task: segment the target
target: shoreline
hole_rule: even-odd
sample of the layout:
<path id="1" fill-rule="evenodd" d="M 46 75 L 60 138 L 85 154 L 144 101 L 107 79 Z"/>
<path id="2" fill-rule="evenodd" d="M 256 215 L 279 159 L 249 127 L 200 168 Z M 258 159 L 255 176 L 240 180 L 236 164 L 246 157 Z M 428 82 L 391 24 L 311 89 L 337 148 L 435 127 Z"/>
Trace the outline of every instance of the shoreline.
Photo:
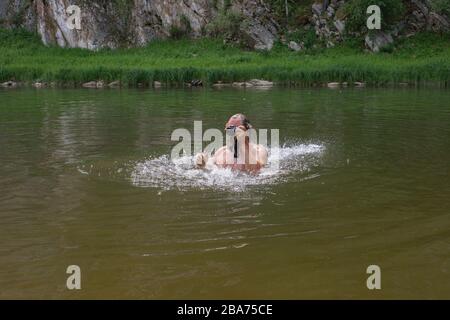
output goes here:
<path id="1" fill-rule="evenodd" d="M 224 89 L 247 90 L 269 90 L 273 88 L 296 88 L 351 89 L 378 88 L 425 88 L 450 89 L 450 82 L 430 81 L 412 82 L 397 82 L 377 84 L 356 81 L 352 83 L 335 81 L 319 83 L 285 83 L 273 82 L 262 79 L 252 79 L 249 81 L 254 81 L 269 82 L 262 85 L 250 85 L 245 81 L 241 82 L 227 83 L 222 82 L 205 85 L 197 80 L 192 80 L 197 84 L 187 83 L 161 83 L 128 85 L 121 84 L 118 80 L 110 83 L 106 83 L 101 80 L 75 84 L 71 82 L 65 83 L 30 81 L 17 82 L 12 80 L 0 83 L 0 90 L 10 90 L 27 88 L 42 89 L 73 89 L 96 90 L 111 90 L 134 89 L 152 89 L 156 90 L 163 89 L 215 89 L 219 90 Z"/>
<path id="2" fill-rule="evenodd" d="M 128 87 L 134 88 L 167 87 L 263 87 L 267 86 L 314 87 L 326 86 L 330 87 L 353 86 L 409 86 L 418 87 L 431 84 L 440 87 L 450 87 L 450 36 L 424 33 L 404 40 L 389 52 L 370 53 L 350 42 L 331 48 L 319 48 L 297 52 L 291 50 L 283 46 L 276 46 L 270 51 L 250 51 L 225 44 L 221 41 L 212 39 L 154 41 L 145 47 L 124 49 L 91 51 L 84 49 L 55 47 L 43 45 L 35 34 L 4 30 L 0 30 L 0 86 L 15 87 L 21 85 L 40 87 L 44 86 L 67 87 L 105 88 Z"/>

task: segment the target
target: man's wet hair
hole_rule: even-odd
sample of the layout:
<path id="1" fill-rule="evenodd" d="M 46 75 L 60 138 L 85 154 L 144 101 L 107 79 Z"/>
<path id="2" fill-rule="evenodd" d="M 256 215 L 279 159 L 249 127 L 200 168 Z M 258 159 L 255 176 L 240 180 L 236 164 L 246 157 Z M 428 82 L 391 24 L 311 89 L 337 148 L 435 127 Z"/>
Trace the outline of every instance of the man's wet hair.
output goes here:
<path id="1" fill-rule="evenodd" d="M 249 120 L 248 119 L 244 114 L 239 113 L 234 115 L 230 118 L 237 119 L 237 118 L 241 121 L 242 125 L 244 125 L 247 130 L 252 128 L 252 125 L 251 125 Z"/>

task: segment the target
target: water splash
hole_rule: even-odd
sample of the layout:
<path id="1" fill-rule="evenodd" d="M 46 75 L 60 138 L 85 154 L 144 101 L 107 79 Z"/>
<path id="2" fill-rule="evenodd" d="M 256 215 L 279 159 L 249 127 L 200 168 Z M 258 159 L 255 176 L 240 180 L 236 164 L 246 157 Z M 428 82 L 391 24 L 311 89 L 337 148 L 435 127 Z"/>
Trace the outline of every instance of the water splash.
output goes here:
<path id="1" fill-rule="evenodd" d="M 232 170 L 228 168 L 221 168 L 215 167 L 211 170 L 196 169 L 194 165 L 194 156 L 185 156 L 172 161 L 167 154 L 154 158 L 150 158 L 137 163 L 131 173 L 131 182 L 134 186 L 143 187 L 156 187 L 165 190 L 184 190 L 196 188 L 197 189 L 215 189 L 235 191 L 244 191 L 251 186 L 260 185 L 268 185 L 280 183 L 288 181 L 293 173 L 308 173 L 310 169 L 317 165 L 321 155 L 326 147 L 316 144 L 299 144 L 290 146 L 284 146 L 276 150 L 269 150 L 268 166 L 262 169 L 259 174 L 254 175 Z M 271 168 L 270 164 L 275 160 L 273 151 L 279 151 L 279 170 Z"/>

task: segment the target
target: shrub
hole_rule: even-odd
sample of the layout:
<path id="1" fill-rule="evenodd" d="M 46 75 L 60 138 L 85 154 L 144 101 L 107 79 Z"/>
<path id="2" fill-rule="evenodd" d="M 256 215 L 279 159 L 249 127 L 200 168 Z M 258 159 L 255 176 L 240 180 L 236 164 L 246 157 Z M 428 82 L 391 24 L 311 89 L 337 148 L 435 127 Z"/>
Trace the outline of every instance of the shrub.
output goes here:
<path id="1" fill-rule="evenodd" d="M 177 25 L 171 25 L 169 29 L 170 38 L 176 39 L 180 39 L 184 37 L 185 35 L 185 33 L 183 29 Z"/>
<path id="2" fill-rule="evenodd" d="M 381 18 L 382 28 L 387 28 L 401 18 L 404 12 L 404 7 L 401 0 L 350 0 L 345 5 L 344 11 L 347 17 L 346 26 L 347 30 L 358 32 L 366 30 L 366 21 L 369 16 L 367 13 L 367 8 L 371 5 L 378 5 L 381 10 Z"/>
<path id="3" fill-rule="evenodd" d="M 276 19 L 281 25 L 285 25 L 287 21 L 288 25 L 295 24 L 303 24 L 303 19 L 311 14 L 311 5 L 316 0 L 267 0 L 267 2 L 270 6 L 275 15 Z M 286 18 L 286 4 L 287 4 L 289 16 Z"/>
<path id="4" fill-rule="evenodd" d="M 190 24 L 190 20 L 183 14 L 180 18 L 180 23 L 181 27 L 186 33 L 190 33 L 192 30 L 192 28 Z"/>
<path id="5" fill-rule="evenodd" d="M 448 0 L 431 0 L 431 4 L 434 11 L 435 10 L 436 12 L 445 14 L 450 15 L 450 1 Z"/>
<path id="6" fill-rule="evenodd" d="M 208 36 L 229 39 L 239 38 L 240 34 L 240 30 L 243 22 L 243 18 L 241 15 L 230 10 L 222 12 L 210 23 L 206 26 L 205 31 Z"/>
<path id="7" fill-rule="evenodd" d="M 290 41 L 294 41 L 298 43 L 303 42 L 305 48 L 308 49 L 312 48 L 318 41 L 318 39 L 315 33 L 315 29 L 304 30 L 306 29 L 298 29 L 294 31 L 287 34 L 287 40 Z"/>
<path id="8" fill-rule="evenodd" d="M 179 24 L 174 24 L 170 26 L 169 33 L 171 38 L 176 39 L 180 39 L 186 37 L 191 31 L 192 30 L 189 19 L 184 15 L 180 16 L 180 20 Z"/>

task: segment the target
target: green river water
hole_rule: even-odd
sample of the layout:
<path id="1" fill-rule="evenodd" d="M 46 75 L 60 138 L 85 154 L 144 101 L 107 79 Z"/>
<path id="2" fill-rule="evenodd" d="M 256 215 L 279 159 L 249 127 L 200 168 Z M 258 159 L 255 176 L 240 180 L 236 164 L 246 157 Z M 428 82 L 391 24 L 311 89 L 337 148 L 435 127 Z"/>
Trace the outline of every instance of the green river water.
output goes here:
<path id="1" fill-rule="evenodd" d="M 275 88 L 270 90 L 205 89 L 135 90 L 28 89 L 0 90 L 0 298 L 300 298 L 372 299 L 413 298 L 450 298 L 450 91 L 435 89 L 293 89 Z M 203 128 L 222 128 L 228 117 L 237 112 L 244 112 L 256 128 L 279 128 L 281 155 L 279 172 L 265 170 L 258 176 L 238 175 L 225 170 L 206 172 L 189 168 L 190 158 L 185 157 L 182 164 L 173 164 L 169 158 L 171 149 L 177 142 L 171 140 L 171 133 L 179 127 L 192 131 L 194 120 L 203 120 Z M 70 265 L 80 265 L 82 290 L 66 289 L 66 268 Z M 381 267 L 381 290 L 368 290 L 366 268 L 373 264 Z"/>

